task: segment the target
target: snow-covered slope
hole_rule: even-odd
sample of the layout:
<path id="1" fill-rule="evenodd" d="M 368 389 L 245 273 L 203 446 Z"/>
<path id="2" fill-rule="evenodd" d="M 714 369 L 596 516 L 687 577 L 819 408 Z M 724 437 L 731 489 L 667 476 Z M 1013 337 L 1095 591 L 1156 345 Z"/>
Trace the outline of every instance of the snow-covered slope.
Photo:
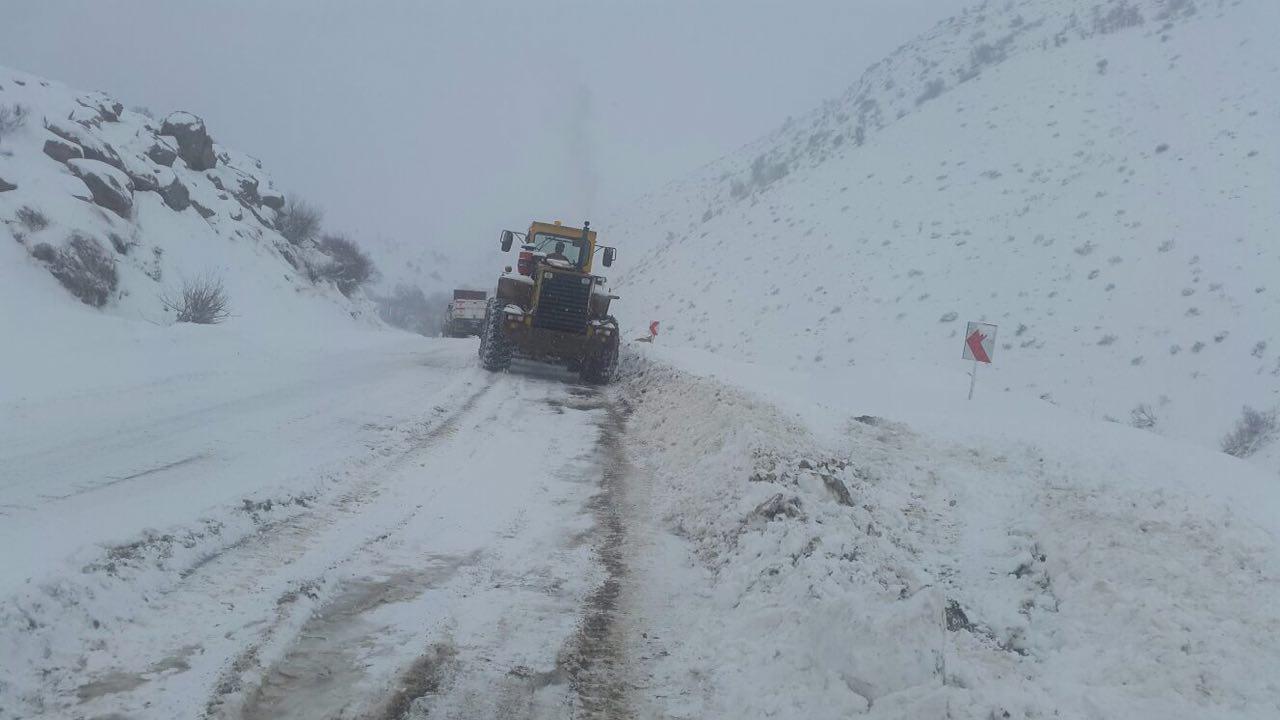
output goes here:
<path id="1" fill-rule="evenodd" d="M 31 348 L 29 366 L 9 367 L 24 376 L 56 358 L 85 351 L 84 334 L 116 336 L 139 332 L 139 324 L 171 325 L 174 316 L 161 299 L 177 297 L 184 282 L 203 277 L 220 278 L 227 290 L 233 324 L 241 331 L 266 334 L 304 327 L 312 331 L 352 323 L 352 316 L 376 322 L 365 299 L 348 299 L 330 285 L 310 282 L 306 264 L 325 261 L 314 249 L 293 247 L 273 229 L 285 200 L 257 159 L 215 143 L 199 118 L 181 111 L 157 121 L 103 94 L 83 92 L 21 72 L 0 68 L 0 113 L 25 114 L 24 122 L 10 122 L 0 145 L 0 217 L 0 304 L 23 311 L 0 313 L 0 333 L 15 346 Z"/>
<path id="2" fill-rule="evenodd" d="M 619 310 L 636 330 L 660 319 L 663 343 L 688 346 L 798 370 L 819 366 L 870 368 L 881 362 L 918 367 L 921 373 L 956 372 L 955 393 L 965 393 L 960 337 L 967 319 L 1000 324 L 994 365 L 981 371 L 978 393 L 1025 392 L 1095 417 L 1127 421 L 1138 404 L 1150 405 L 1159 432 L 1214 448 L 1245 405 L 1263 409 L 1280 404 L 1280 217 L 1275 208 L 1280 192 L 1280 53 L 1270 36 L 1280 24 L 1280 5 L 1266 0 L 1019 0 L 986 3 L 937 27 L 871 68 L 839 98 L 638 203 L 612 222 L 611 241 L 622 249 Z"/>

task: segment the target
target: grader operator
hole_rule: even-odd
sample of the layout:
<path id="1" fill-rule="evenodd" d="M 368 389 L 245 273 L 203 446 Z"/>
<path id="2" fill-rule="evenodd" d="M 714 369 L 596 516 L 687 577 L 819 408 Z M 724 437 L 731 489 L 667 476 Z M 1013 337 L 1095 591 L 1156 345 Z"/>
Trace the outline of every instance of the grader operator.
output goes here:
<path id="1" fill-rule="evenodd" d="M 559 223 L 533 222 L 526 234 L 504 229 L 500 242 L 502 252 L 508 252 L 519 239 L 520 251 L 515 272 L 508 266 L 498 280 L 496 292 L 487 305 L 479 353 L 482 366 L 491 371 L 507 370 L 513 357 L 558 364 L 578 373 L 585 383 L 600 384 L 611 381 L 617 364 L 619 345 L 618 322 L 609 313 L 610 302 L 618 297 L 608 293 L 605 277 L 592 274 L 593 261 L 598 250 L 603 267 L 610 267 L 616 255 L 616 248 L 597 246 L 597 234 L 584 222 L 582 229 L 564 226 Z"/>

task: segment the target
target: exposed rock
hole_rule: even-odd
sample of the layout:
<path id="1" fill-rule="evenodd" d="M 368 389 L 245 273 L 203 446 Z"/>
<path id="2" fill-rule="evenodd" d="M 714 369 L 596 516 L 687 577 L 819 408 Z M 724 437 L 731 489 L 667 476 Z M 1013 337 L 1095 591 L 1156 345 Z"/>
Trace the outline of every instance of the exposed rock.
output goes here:
<path id="1" fill-rule="evenodd" d="M 963 630 L 972 632 L 975 628 L 960 605 L 954 600 L 948 599 L 945 611 L 945 621 L 946 629 L 953 632 Z"/>
<path id="2" fill-rule="evenodd" d="M 262 205 L 277 211 L 282 210 L 285 204 L 285 199 L 284 195 L 268 185 L 268 190 L 263 190 L 259 188 L 258 193 Z"/>
<path id="3" fill-rule="evenodd" d="M 164 202 L 171 209 L 180 212 L 188 208 L 191 204 L 189 191 L 185 185 L 175 176 L 170 171 L 171 181 L 166 185 L 162 185 L 158 191 Z"/>
<path id="4" fill-rule="evenodd" d="M 751 518 L 769 521 L 784 517 L 789 518 L 798 518 L 803 516 L 800 499 L 794 496 L 787 498 L 779 492 L 759 504 L 751 513 Z"/>
<path id="5" fill-rule="evenodd" d="M 147 155 L 151 160 L 159 165 L 168 167 L 171 166 L 178 156 L 177 150 L 173 147 L 165 140 L 158 138 L 147 151 Z"/>
<path id="6" fill-rule="evenodd" d="M 105 163 L 123 171 L 124 166 L 118 154 L 110 144 L 99 139 L 86 129 L 55 122 L 48 122 L 45 127 L 51 132 L 66 141 L 79 145 L 83 152 L 84 158 Z"/>
<path id="7" fill-rule="evenodd" d="M 99 113 L 96 109 L 81 105 L 73 108 L 67 119 L 87 129 L 96 128 L 101 126 L 102 120 Z"/>
<path id="8" fill-rule="evenodd" d="M 83 150 L 78 144 L 68 141 L 60 137 L 54 137 L 47 139 L 43 147 L 43 152 L 48 156 L 61 163 L 65 163 L 69 160 L 83 157 Z"/>
<path id="9" fill-rule="evenodd" d="M 133 207 L 132 186 L 128 177 L 124 172 L 101 161 L 90 159 L 72 159 L 66 163 L 70 170 L 85 183 L 91 192 L 95 203 L 114 212 L 124 218 L 129 219 Z"/>
<path id="10" fill-rule="evenodd" d="M 233 191 L 237 198 L 251 207 L 261 205 L 262 201 L 258 191 L 259 184 L 257 179 L 242 173 L 238 173 L 238 190 Z"/>
<path id="11" fill-rule="evenodd" d="M 212 217 L 216 214 L 215 211 L 205 206 L 194 200 L 190 200 L 190 205 L 195 208 L 202 217 L 206 219 Z"/>
<path id="12" fill-rule="evenodd" d="M 839 478 L 828 472 L 818 472 L 827 490 L 833 494 L 839 504 L 850 507 L 855 506 L 850 492 L 844 482 Z"/>
<path id="13" fill-rule="evenodd" d="M 196 116 L 186 112 L 173 112 L 166 118 L 161 128 L 161 135 L 173 136 L 178 146 L 178 154 L 191 170 L 202 171 L 209 170 L 216 166 L 217 160 L 211 139 L 202 120 Z"/>
<path id="14" fill-rule="evenodd" d="M 17 185 L 7 181 L 2 177 L 0 177 L 0 192 L 6 192 L 14 190 L 17 188 Z"/>
<path id="15" fill-rule="evenodd" d="M 129 178 L 135 191 L 158 191 L 161 186 L 161 181 L 158 175 L 159 167 L 151 164 L 147 158 L 139 155 L 127 155 L 122 158 L 125 167 L 125 171 Z"/>
<path id="16" fill-rule="evenodd" d="M 93 113 L 93 118 L 97 121 L 92 123 L 96 126 L 102 122 L 118 122 L 124 109 L 122 104 L 103 95 L 87 95 L 76 98 L 76 102 L 84 108 Z M 73 118 L 78 122 L 84 122 L 79 119 Z"/>

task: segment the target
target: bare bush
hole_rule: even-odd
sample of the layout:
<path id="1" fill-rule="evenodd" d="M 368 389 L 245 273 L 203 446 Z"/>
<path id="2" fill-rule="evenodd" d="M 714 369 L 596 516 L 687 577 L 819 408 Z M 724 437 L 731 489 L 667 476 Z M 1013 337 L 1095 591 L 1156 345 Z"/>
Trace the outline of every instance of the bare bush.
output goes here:
<path id="1" fill-rule="evenodd" d="M 372 261 L 354 242 L 342 235 L 336 234 L 323 235 L 318 244 L 319 250 L 330 258 L 330 262 L 314 269 L 315 278 L 334 282 L 342 293 L 348 296 L 374 276 L 375 268 Z"/>
<path id="2" fill-rule="evenodd" d="M 16 131 L 24 126 L 28 115 L 28 111 L 26 107 L 17 103 L 9 105 L 0 105 L 0 142 L 3 142 L 4 137 Z"/>
<path id="3" fill-rule="evenodd" d="M 46 242 L 42 242 L 35 245 L 31 248 L 31 255 L 42 262 L 51 263 L 57 258 L 57 251 L 53 246 Z"/>
<path id="4" fill-rule="evenodd" d="M 1246 405 L 1233 430 L 1222 439 L 1221 446 L 1223 452 L 1241 458 L 1249 457 L 1273 440 L 1280 431 L 1280 421 L 1277 409 L 1266 411 L 1258 411 Z"/>
<path id="5" fill-rule="evenodd" d="M 1132 5 L 1126 0 L 1122 0 L 1111 7 L 1105 14 L 1098 5 L 1094 7 L 1093 26 L 1094 31 L 1101 34 L 1107 34 L 1117 32 L 1128 28 L 1140 26 L 1144 23 L 1144 19 L 1138 8 Z"/>
<path id="6" fill-rule="evenodd" d="M 222 280 L 214 275 L 203 275 L 193 280 L 184 281 L 180 297 L 176 298 L 162 295 L 160 300 L 167 308 L 176 312 L 176 321 L 181 323 L 208 324 L 217 324 L 230 316 L 228 298 Z"/>
<path id="7" fill-rule="evenodd" d="M 318 208 L 304 201 L 295 199 L 289 202 L 279 213 L 277 223 L 278 230 L 291 244 L 301 245 L 311 241 L 319 234 L 324 213 Z"/>
<path id="8" fill-rule="evenodd" d="M 118 286 L 118 278 L 114 260 L 98 240 L 92 237 L 74 232 L 66 245 L 56 250 L 46 244 L 42 244 L 33 249 L 33 255 L 49 264 L 49 271 L 59 282 L 84 303 L 97 307 L 103 306 Z"/>
<path id="9" fill-rule="evenodd" d="M 15 215 L 18 222 L 30 232 L 37 232 L 46 228 L 49 224 L 48 218 L 38 210 L 29 206 L 23 206 L 17 210 Z"/>
<path id="10" fill-rule="evenodd" d="M 1163 8 L 1157 13 L 1156 17 L 1158 20 L 1165 21 L 1181 17 L 1185 18 L 1195 14 L 1197 10 L 1194 0 L 1166 0 Z"/>
<path id="11" fill-rule="evenodd" d="M 1130 411 L 1130 423 L 1133 427 L 1141 429 L 1154 429 L 1158 423 L 1158 419 L 1155 414 L 1151 406 L 1145 403 L 1141 403 Z"/>

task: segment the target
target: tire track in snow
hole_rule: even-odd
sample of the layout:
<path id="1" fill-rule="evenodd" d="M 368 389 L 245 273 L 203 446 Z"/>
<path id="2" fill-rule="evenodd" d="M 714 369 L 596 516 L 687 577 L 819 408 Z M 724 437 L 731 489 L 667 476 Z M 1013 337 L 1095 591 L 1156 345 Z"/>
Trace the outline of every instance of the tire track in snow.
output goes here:
<path id="1" fill-rule="evenodd" d="M 412 600 L 430 588 L 450 580 L 461 568 L 474 564 L 480 557 L 479 551 L 464 556 L 432 558 L 425 567 L 399 571 L 382 580 L 347 584 L 305 623 L 285 655 L 266 672 L 262 681 L 250 694 L 239 716 L 244 720 L 311 719 L 316 708 L 340 708 L 338 717 L 346 717 L 349 710 L 366 715 L 359 707 L 366 699 L 353 690 L 365 676 L 361 655 L 374 645 L 383 628 L 368 618 L 369 614 L 383 605 Z M 414 677 L 426 680 L 421 692 L 430 690 L 431 667 L 416 662 L 410 670 Z M 436 646 L 431 656 L 448 655 L 449 649 Z M 400 704 L 397 694 L 388 703 L 393 708 Z"/>
<path id="2" fill-rule="evenodd" d="M 313 537 L 335 531 L 381 495 L 388 478 L 423 451 L 454 435 L 460 423 L 494 385 L 487 382 L 465 395 L 452 411 L 411 431 L 404 440 L 374 448 L 349 470 L 358 471 L 361 477 L 346 490 L 324 502 L 317 503 L 314 497 L 299 503 L 305 510 L 264 524 L 254 532 L 217 549 L 177 573 L 175 584 L 163 591 L 151 612 L 165 612 L 163 606 L 181 607 L 190 602 L 238 595 L 268 585 L 277 568 L 286 566 L 307 552 Z M 216 717 L 219 697 L 240 687 L 240 674 L 255 667 L 259 651 L 287 622 L 295 609 L 296 599 L 318 587 L 324 575 L 339 567 L 411 521 L 420 508 L 411 508 L 389 524 L 354 529 L 367 537 L 327 565 L 320 577 L 289 583 L 275 603 L 275 610 L 267 617 L 248 619 L 238 627 L 253 628 L 254 640 L 231 658 L 214 687 L 214 696 L 206 707 L 206 717 Z M 72 692 L 80 704 L 116 695 L 111 702 L 143 702 L 148 691 L 145 687 L 158 677 L 148 670 L 116 669 L 109 673 L 114 679 L 128 678 L 131 682 L 115 682 L 104 686 L 93 678 L 84 679 Z M 183 647 L 190 646 L 190 638 L 170 639 Z M 138 688 L 138 698 L 124 696 Z"/>
<path id="3" fill-rule="evenodd" d="M 524 428 L 530 423 L 558 428 L 557 416 L 576 424 L 586 419 L 596 436 L 578 455 L 549 455 L 540 464 L 558 456 L 566 462 L 551 475 L 578 487 L 573 523 L 562 517 L 562 530 L 539 524 L 500 533 L 484 564 L 493 566 L 471 574 L 456 593 L 487 605 L 493 624 L 470 622 L 471 631 L 447 633 L 443 643 L 434 643 L 415 665 L 401 675 L 401 689 L 384 706 L 378 720 L 471 720 L 497 718 L 505 720 L 620 719 L 635 717 L 628 700 L 629 667 L 623 617 L 628 577 L 625 553 L 627 533 L 625 486 L 631 469 L 621 446 L 626 416 L 599 389 L 565 384 L 558 378 L 521 379 L 511 385 L 513 404 L 505 421 Z M 551 556 L 576 557 L 572 565 L 559 564 L 551 572 L 526 562 Z M 455 612 L 481 611 L 480 605 L 455 607 Z M 566 595 L 565 583 L 578 587 Z M 567 497 L 554 502 L 564 508 Z"/>
<path id="4" fill-rule="evenodd" d="M 460 424 L 495 385 L 491 380 L 471 394 L 444 419 L 412 437 L 410 446 L 368 475 L 358 486 L 336 498 L 330 505 L 335 512 L 354 515 L 379 494 L 380 478 L 391 474 L 422 452 L 455 435 Z M 398 582 L 369 583 L 367 587 L 352 586 L 340 589 L 337 597 L 319 613 L 331 616 L 329 631 L 340 628 L 339 620 L 358 621 L 361 610 L 392 601 L 399 585 L 417 586 L 419 592 L 451 575 L 464 565 L 475 560 L 455 562 L 447 558 L 439 558 L 440 565 L 448 570 L 442 573 L 435 567 L 428 567 L 413 577 L 401 571 Z M 227 717 L 226 710 L 221 707 L 222 697 L 243 689 L 243 675 L 259 664 L 259 655 L 263 647 L 287 620 L 292 601 L 299 591 L 291 588 L 278 599 L 276 617 L 260 635 L 258 640 L 242 650 L 224 671 L 215 691 L 206 708 L 206 717 Z M 275 717 L 279 714 L 256 714 L 258 705 L 276 707 L 262 698 L 262 687 L 271 685 L 274 696 L 287 698 L 291 692 L 308 692 L 306 687 L 291 687 L 291 680 L 304 685 L 309 679 L 303 671 L 271 667 L 263 669 L 262 685 L 255 689 L 243 711 L 243 717 Z M 413 508 L 390 526 L 373 533 L 357 546 L 354 551 L 329 565 L 329 570 L 347 564 L 412 521 L 421 508 Z M 294 640 L 283 662 L 298 668 L 307 667 L 307 655 L 322 654 L 324 650 L 313 643 L 305 632 Z M 310 518 L 307 530 L 312 532 L 324 530 L 336 520 L 327 515 Z M 279 553 L 280 548 L 262 548 L 268 558 L 291 557 L 289 552 Z M 310 663 L 322 674 L 337 669 L 327 667 L 322 660 Z M 285 521 L 282 529 L 287 532 L 292 522 Z M 338 660 L 340 656 L 330 653 L 328 660 Z"/>
<path id="5" fill-rule="evenodd" d="M 589 501 L 589 508 L 596 519 L 596 530 L 599 536 L 595 555 L 607 573 L 604 581 L 588 597 L 579 629 L 560 661 L 574 691 L 580 712 L 573 717 L 615 720 L 634 717 L 628 703 L 627 692 L 628 659 L 624 628 L 621 621 L 623 593 L 628 581 L 628 571 L 625 555 L 627 528 L 625 512 L 626 483 L 631 469 L 622 445 L 625 428 L 625 414 L 612 402 L 603 405 L 607 413 L 600 427 L 601 435 L 597 450 L 601 456 L 600 492 Z M 604 394 L 596 390 L 597 398 Z"/>

